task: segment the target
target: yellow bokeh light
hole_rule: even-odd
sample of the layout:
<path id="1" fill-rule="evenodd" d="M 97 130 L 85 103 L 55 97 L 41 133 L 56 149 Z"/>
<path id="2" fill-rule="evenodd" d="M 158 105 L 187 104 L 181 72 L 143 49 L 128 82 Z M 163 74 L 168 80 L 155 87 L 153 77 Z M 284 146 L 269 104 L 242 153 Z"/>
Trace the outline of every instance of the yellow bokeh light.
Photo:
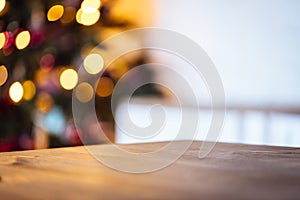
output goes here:
<path id="1" fill-rule="evenodd" d="M 72 22 L 74 20 L 76 13 L 76 9 L 73 7 L 66 7 L 63 15 L 61 19 L 61 22 L 65 24 L 68 23 Z"/>
<path id="2" fill-rule="evenodd" d="M 86 82 L 83 82 L 79 84 L 76 88 L 75 94 L 78 100 L 83 103 L 89 102 L 92 98 L 94 94 L 94 92 L 93 88 L 90 84 Z"/>
<path id="3" fill-rule="evenodd" d="M 99 9 L 101 4 L 101 1 L 99 0 L 84 0 L 81 5 L 81 8 L 84 13 L 92 13 Z"/>
<path id="4" fill-rule="evenodd" d="M 96 94 L 101 97 L 106 97 L 111 95 L 113 91 L 114 87 L 114 84 L 110 78 L 106 77 L 101 77 L 98 83 L 98 85 L 96 90 Z"/>
<path id="5" fill-rule="evenodd" d="M 29 45 L 30 41 L 30 35 L 29 31 L 24 31 L 20 32 L 17 36 L 15 40 L 15 44 L 18 49 L 21 50 L 25 48 Z"/>
<path id="6" fill-rule="evenodd" d="M 40 110 L 44 112 L 49 112 L 51 109 L 53 105 L 53 100 L 51 96 L 47 93 L 46 92 L 42 92 L 37 96 L 36 103 L 36 107 Z"/>
<path id="7" fill-rule="evenodd" d="M 100 16 L 100 12 L 97 10 L 93 11 L 95 12 L 89 13 L 84 13 L 83 11 L 80 17 L 81 24 L 85 25 L 86 26 L 90 26 L 94 24 L 99 20 Z"/>
<path id="8" fill-rule="evenodd" d="M 13 102 L 17 103 L 22 99 L 24 91 L 23 92 L 23 88 L 20 82 L 15 82 L 10 86 L 9 91 L 9 95 L 12 101 L 15 101 Z"/>
<path id="9" fill-rule="evenodd" d="M 64 12 L 64 7 L 61 5 L 55 5 L 53 6 L 48 10 L 47 17 L 49 21 L 56 21 L 58 20 L 63 16 Z"/>
<path id="10" fill-rule="evenodd" d="M 100 72 L 103 69 L 104 63 L 102 56 L 101 56 L 98 54 L 89 54 L 84 60 L 84 67 L 86 71 L 90 74 L 96 74 Z"/>
<path id="11" fill-rule="evenodd" d="M 0 86 L 2 86 L 7 80 L 8 76 L 8 72 L 5 66 L 3 65 L 1 66 L 0 67 Z"/>
<path id="12" fill-rule="evenodd" d="M 34 79 L 36 83 L 39 87 L 44 87 L 47 83 L 49 79 L 48 77 L 49 73 L 43 70 L 39 69 L 37 70 L 36 71 L 34 77 Z"/>
<path id="13" fill-rule="evenodd" d="M 1 50 L 4 46 L 6 41 L 6 37 L 4 32 L 0 33 L 0 48 Z"/>
<path id="14" fill-rule="evenodd" d="M 24 82 L 23 85 L 24 93 L 23 98 L 28 101 L 30 101 L 34 96 L 36 92 L 36 88 L 33 82 L 29 80 L 28 80 Z"/>
<path id="15" fill-rule="evenodd" d="M 6 0 L 0 0 L 0 12 L 2 12 L 5 7 L 6 3 Z"/>
<path id="16" fill-rule="evenodd" d="M 73 69 L 67 69 L 63 71 L 60 76 L 60 83 L 61 85 L 64 89 L 69 90 L 73 89 L 76 85 L 78 81 L 78 76 L 77 72 Z"/>
<path id="17" fill-rule="evenodd" d="M 76 19 L 77 23 L 82 24 L 81 18 L 82 14 L 82 11 L 83 10 L 79 9 L 76 14 Z"/>

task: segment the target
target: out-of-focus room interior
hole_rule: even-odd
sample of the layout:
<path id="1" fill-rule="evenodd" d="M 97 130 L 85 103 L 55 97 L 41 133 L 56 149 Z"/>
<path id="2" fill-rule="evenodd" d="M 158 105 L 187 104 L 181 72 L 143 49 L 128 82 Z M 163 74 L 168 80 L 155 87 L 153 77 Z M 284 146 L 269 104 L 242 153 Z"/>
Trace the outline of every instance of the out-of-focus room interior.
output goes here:
<path id="1" fill-rule="evenodd" d="M 226 98 L 226 117 L 222 133 L 219 138 L 220 142 L 300 147 L 300 59 L 298 55 L 300 51 L 300 1 L 260 0 L 244 1 L 228 0 L 191 0 L 187 1 L 171 0 L 104 0 L 98 1 L 82 0 L 0 0 L 0 152 L 83 145 L 73 120 L 72 109 L 72 93 L 79 101 L 86 102 L 95 97 L 95 108 L 100 125 L 111 142 L 123 144 L 166 141 L 173 139 L 180 122 L 179 111 L 173 104 L 174 96 L 165 88 L 152 84 L 140 88 L 135 92 L 136 102 L 132 100 L 131 113 L 136 124 L 144 127 L 150 120 L 144 116 L 151 106 L 152 99 L 161 100 L 166 103 L 166 113 L 170 117 L 166 129 L 156 137 L 140 141 L 125 134 L 115 124 L 114 116 L 125 124 L 130 123 L 130 119 L 123 115 L 121 100 L 120 107 L 113 116 L 111 108 L 111 96 L 115 86 L 122 76 L 135 67 L 149 62 L 162 63 L 176 69 L 185 77 L 189 77 L 190 83 L 200 105 L 199 128 L 195 139 L 204 140 L 211 122 L 211 97 L 204 81 L 191 70 L 189 65 L 176 55 L 154 50 L 141 50 L 122 56 L 109 65 L 105 70 L 97 85 L 79 84 L 77 71 L 92 50 L 109 37 L 133 28 L 156 27 L 175 31 L 191 39 L 201 46 L 214 63 L 223 82 Z M 158 68 L 151 68 L 143 74 L 137 74 L 128 83 L 128 87 L 138 79 L 158 80 L 163 79 L 175 88 L 180 88 L 177 80 L 164 73 Z M 191 105 L 190 98 L 182 93 L 178 95 L 186 106 L 182 109 L 189 109 L 196 105 Z M 91 134 L 90 143 L 101 143 L 102 139 Z M 123 45 L 134 43 L 136 38 L 125 38 Z M 190 117 L 195 117 L 195 113 L 191 110 Z M 90 124 L 91 130 L 96 124 Z M 147 41 L 152 38 L 142 38 Z"/>

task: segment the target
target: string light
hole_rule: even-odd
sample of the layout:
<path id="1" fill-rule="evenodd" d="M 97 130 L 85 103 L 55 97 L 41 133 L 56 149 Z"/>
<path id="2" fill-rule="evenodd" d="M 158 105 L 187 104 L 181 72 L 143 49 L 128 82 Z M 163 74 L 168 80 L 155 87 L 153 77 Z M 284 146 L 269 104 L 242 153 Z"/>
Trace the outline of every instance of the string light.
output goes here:
<path id="1" fill-rule="evenodd" d="M 101 56 L 98 54 L 89 54 L 84 60 L 84 67 L 86 71 L 90 74 L 96 74 L 100 72 L 103 69 L 104 63 L 102 56 Z"/>
<path id="2" fill-rule="evenodd" d="M 8 77 L 8 73 L 6 68 L 3 64 L 1 67 L 0 65 L 0 86 L 1 86 L 6 82 Z"/>
<path id="3" fill-rule="evenodd" d="M 30 41 L 30 35 L 29 31 L 24 31 L 20 32 L 17 36 L 15 40 L 15 44 L 18 49 L 21 50 L 25 48 L 29 45 Z"/>
<path id="4" fill-rule="evenodd" d="M 26 101 L 30 101 L 34 96 L 36 92 L 36 88 L 34 84 L 31 80 L 28 80 L 23 83 L 23 88 L 24 92 L 23 99 L 28 100 Z"/>
<path id="5" fill-rule="evenodd" d="M 56 21 L 58 20 L 63 16 L 64 12 L 64 7 L 61 5 L 55 5 L 53 6 L 48 10 L 47 17 L 49 21 Z"/>
<path id="6" fill-rule="evenodd" d="M 60 83 L 61 85 L 64 89 L 69 90 L 73 89 L 76 85 L 78 81 L 78 76 L 77 72 L 73 69 L 67 69 L 63 71 L 60 76 Z"/>
<path id="7" fill-rule="evenodd" d="M 15 82 L 10 86 L 9 91 L 9 95 L 12 101 L 15 101 L 13 102 L 17 103 L 22 99 L 24 91 L 23 92 L 23 88 L 20 82 Z"/>
<path id="8" fill-rule="evenodd" d="M 92 98 L 94 94 L 94 92 L 93 88 L 90 84 L 86 82 L 83 82 L 81 83 L 76 87 L 75 94 L 77 98 L 80 102 L 85 103 L 89 102 Z"/>

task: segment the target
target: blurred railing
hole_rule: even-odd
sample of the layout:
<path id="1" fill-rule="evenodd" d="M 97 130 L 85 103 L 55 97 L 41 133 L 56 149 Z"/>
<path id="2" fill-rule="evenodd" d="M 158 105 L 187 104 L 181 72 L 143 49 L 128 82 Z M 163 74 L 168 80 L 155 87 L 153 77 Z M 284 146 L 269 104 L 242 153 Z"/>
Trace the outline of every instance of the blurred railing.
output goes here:
<path id="1" fill-rule="evenodd" d="M 220 141 L 229 142 L 233 142 L 253 144 L 273 145 L 286 146 L 293 146 L 300 147 L 300 107 L 296 106 L 249 106 L 231 105 L 227 105 L 226 109 L 227 111 L 227 115 L 223 132 Z M 202 106 L 201 109 L 210 109 L 210 107 Z"/>
<path id="2" fill-rule="evenodd" d="M 226 117 L 223 130 L 218 141 L 222 142 L 239 143 L 265 145 L 285 146 L 300 147 L 300 107 L 274 106 L 251 106 L 227 105 L 226 110 Z M 179 117 L 181 113 L 177 106 L 169 102 L 166 103 L 167 120 L 170 127 L 165 130 L 161 133 L 162 135 L 148 140 L 140 141 L 131 138 L 123 134 L 122 130 L 118 129 L 116 131 L 116 143 L 123 143 L 154 142 L 170 140 L 175 138 L 178 126 L 181 122 Z M 199 106 L 200 113 L 198 115 L 196 110 L 191 112 L 189 110 L 189 117 L 199 117 L 199 126 L 196 138 L 198 140 L 204 140 L 210 125 L 212 115 L 211 106 Z M 130 107 L 132 112 L 136 117 L 135 123 L 138 125 L 144 125 L 148 123 L 145 114 L 151 105 L 156 101 L 147 100 L 147 101 L 140 100 L 135 101 Z M 127 124 L 131 121 L 123 115 L 121 110 L 117 115 L 118 120 L 123 120 L 123 124 Z M 187 109 L 193 110 L 191 106 L 182 106 Z"/>

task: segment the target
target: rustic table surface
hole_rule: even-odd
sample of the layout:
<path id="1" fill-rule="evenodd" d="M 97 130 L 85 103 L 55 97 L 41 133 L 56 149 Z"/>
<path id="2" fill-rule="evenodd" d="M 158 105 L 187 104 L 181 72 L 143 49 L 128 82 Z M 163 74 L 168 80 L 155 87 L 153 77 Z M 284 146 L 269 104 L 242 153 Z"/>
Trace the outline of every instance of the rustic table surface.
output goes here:
<path id="1" fill-rule="evenodd" d="M 200 142 L 194 142 L 187 152 L 176 162 L 170 166 L 156 172 L 141 174 L 126 174 L 111 169 L 98 162 L 88 153 L 84 147 L 75 147 L 28 151 L 18 152 L 0 153 L 0 199 L 130 199 L 273 199 L 300 199 L 300 148 L 293 148 L 273 147 L 218 143 L 206 159 L 197 159 Z M 139 152 L 154 149 L 163 144 L 161 143 L 128 145 L 122 147 Z M 104 145 L 97 145 L 98 150 L 108 154 Z"/>

